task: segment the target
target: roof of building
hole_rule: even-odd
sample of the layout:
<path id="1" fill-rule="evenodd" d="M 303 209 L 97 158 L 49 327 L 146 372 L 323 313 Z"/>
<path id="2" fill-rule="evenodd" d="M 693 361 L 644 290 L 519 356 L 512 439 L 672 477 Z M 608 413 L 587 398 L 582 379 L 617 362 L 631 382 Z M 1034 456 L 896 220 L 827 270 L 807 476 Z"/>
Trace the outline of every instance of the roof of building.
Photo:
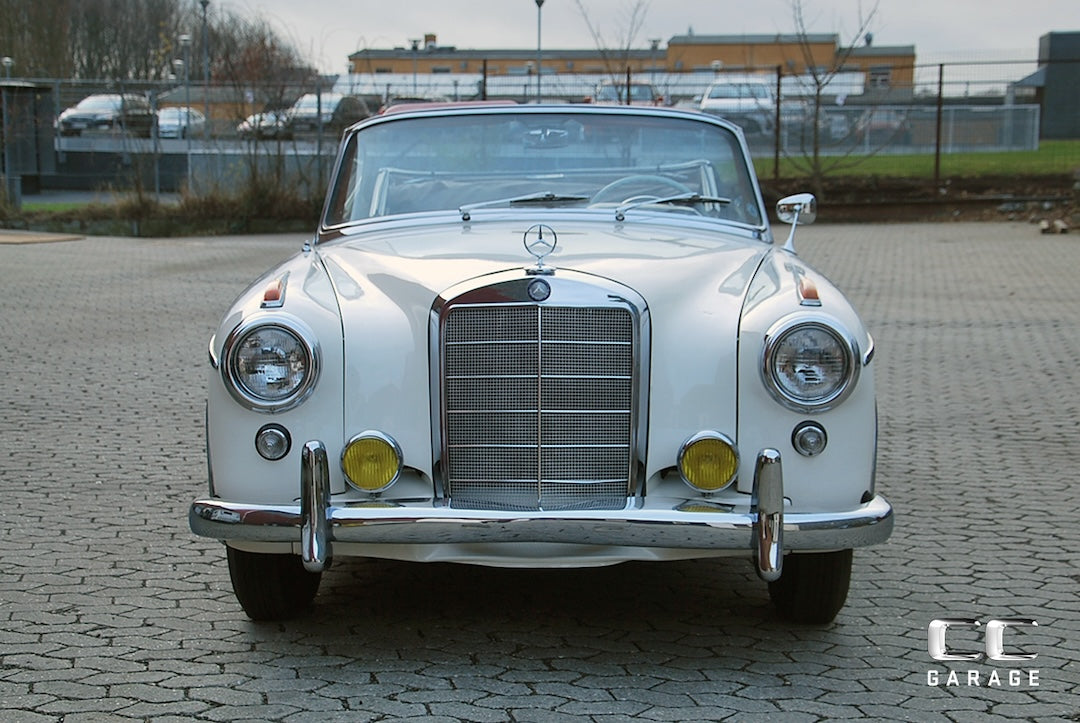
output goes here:
<path id="1" fill-rule="evenodd" d="M 851 48 L 851 57 L 874 57 L 897 56 L 915 56 L 915 45 L 892 46 L 863 45 Z"/>
<path id="2" fill-rule="evenodd" d="M 536 49 L 460 49 L 454 46 L 438 46 L 429 48 L 418 48 L 415 52 L 410 48 L 377 49 L 373 48 L 355 51 L 348 56 L 349 60 L 411 59 L 415 57 L 430 60 L 456 60 L 479 57 L 494 60 L 516 59 L 531 60 L 536 59 Z M 594 59 L 602 53 L 594 49 L 568 49 L 544 48 L 543 53 L 545 57 L 556 57 L 570 59 Z M 648 59 L 655 56 L 654 52 L 648 49 L 614 49 L 602 51 L 613 57 L 621 59 L 629 58 Z"/>
<path id="3" fill-rule="evenodd" d="M 1046 67 L 1042 67 L 1031 74 L 1012 84 L 1017 87 L 1038 88 L 1043 88 L 1046 84 Z"/>
<path id="4" fill-rule="evenodd" d="M 668 45 L 754 45 L 777 44 L 797 44 L 805 40 L 812 44 L 838 44 L 839 36 L 835 34 L 808 34 L 804 36 L 799 34 L 733 34 L 715 35 L 688 34 L 674 36 L 668 41 Z"/>

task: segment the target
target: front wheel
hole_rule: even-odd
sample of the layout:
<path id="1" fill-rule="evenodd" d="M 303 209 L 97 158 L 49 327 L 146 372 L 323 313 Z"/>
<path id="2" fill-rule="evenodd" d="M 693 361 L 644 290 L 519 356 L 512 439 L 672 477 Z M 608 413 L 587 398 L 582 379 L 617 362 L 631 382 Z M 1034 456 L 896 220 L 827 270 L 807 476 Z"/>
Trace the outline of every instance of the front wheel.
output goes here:
<path id="1" fill-rule="evenodd" d="M 849 588 L 852 565 L 852 549 L 825 553 L 791 554 L 784 557 L 781 579 L 769 584 L 769 596 L 783 617 L 793 622 L 812 624 L 826 624 L 832 622 L 845 603 Z"/>
<path id="2" fill-rule="evenodd" d="M 316 595 L 321 579 L 321 573 L 307 572 L 298 554 L 273 554 L 248 552 L 227 547 L 227 555 L 231 581 L 235 595 L 248 617 L 256 621 L 282 620 L 295 617 L 307 609 Z"/>

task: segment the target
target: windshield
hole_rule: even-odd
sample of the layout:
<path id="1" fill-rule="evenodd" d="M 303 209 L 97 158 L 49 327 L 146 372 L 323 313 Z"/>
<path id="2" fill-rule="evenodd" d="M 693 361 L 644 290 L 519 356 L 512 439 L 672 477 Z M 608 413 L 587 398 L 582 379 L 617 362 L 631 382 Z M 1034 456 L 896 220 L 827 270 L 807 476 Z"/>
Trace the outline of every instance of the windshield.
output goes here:
<path id="1" fill-rule="evenodd" d="M 121 98 L 118 96 L 89 96 L 79 102 L 76 107 L 81 110 L 92 111 L 112 111 L 121 108 Z"/>
<path id="2" fill-rule="evenodd" d="M 677 213 L 693 213 L 757 226 L 764 225 L 755 185 L 737 137 L 727 129 L 697 118 L 638 114 L 554 112 L 492 112 L 400 118 L 366 127 L 349 137 L 328 207 L 326 225 L 333 226 L 380 216 L 523 203 L 598 208 L 659 202 L 649 207 Z M 723 202 L 668 205 L 662 201 L 677 196 L 698 196 Z"/>

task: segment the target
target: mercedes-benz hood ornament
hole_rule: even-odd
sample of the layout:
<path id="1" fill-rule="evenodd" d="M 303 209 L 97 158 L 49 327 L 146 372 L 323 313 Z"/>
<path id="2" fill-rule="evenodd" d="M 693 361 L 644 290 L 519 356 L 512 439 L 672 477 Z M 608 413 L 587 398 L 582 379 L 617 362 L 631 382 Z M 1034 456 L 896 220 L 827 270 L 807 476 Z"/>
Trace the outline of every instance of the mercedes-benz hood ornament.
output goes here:
<path id="1" fill-rule="evenodd" d="M 551 227 L 541 224 L 535 224 L 524 233 L 523 244 L 528 253 L 536 259 L 536 266 L 526 270 L 529 275 L 552 275 L 555 271 L 554 267 L 545 266 L 544 261 L 546 257 L 553 253 L 557 245 L 557 235 Z"/>

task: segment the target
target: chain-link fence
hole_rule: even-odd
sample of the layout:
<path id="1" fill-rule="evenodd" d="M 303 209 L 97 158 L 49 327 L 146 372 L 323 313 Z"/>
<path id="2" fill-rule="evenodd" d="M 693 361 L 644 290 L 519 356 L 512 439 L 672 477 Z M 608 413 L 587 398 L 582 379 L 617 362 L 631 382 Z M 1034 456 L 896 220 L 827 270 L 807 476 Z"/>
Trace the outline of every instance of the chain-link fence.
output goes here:
<path id="1" fill-rule="evenodd" d="M 793 75 L 778 67 L 725 72 L 566 73 L 537 75 L 431 74 L 356 74 L 306 84 L 284 83 L 272 89 L 179 80 L 161 83 L 99 83 L 62 80 L 0 80 L 3 91 L 3 167 L 8 193 L 31 193 L 40 188 L 129 189 L 158 193 L 186 190 L 196 194 L 228 192 L 256 183 L 278 184 L 310 196 L 321 196 L 342 129 L 388 105 L 419 100 L 451 101 L 481 99 L 523 102 L 615 102 L 630 102 L 692 109 L 727 117 L 741 126 L 763 174 L 777 177 L 827 173 L 924 176 L 933 179 L 956 174 L 1069 173 L 1080 167 L 1080 117 L 1074 95 L 1080 83 L 1080 61 L 1053 64 L 1028 61 L 958 63 Z M 96 109 L 80 111 L 91 99 L 100 101 Z"/>

